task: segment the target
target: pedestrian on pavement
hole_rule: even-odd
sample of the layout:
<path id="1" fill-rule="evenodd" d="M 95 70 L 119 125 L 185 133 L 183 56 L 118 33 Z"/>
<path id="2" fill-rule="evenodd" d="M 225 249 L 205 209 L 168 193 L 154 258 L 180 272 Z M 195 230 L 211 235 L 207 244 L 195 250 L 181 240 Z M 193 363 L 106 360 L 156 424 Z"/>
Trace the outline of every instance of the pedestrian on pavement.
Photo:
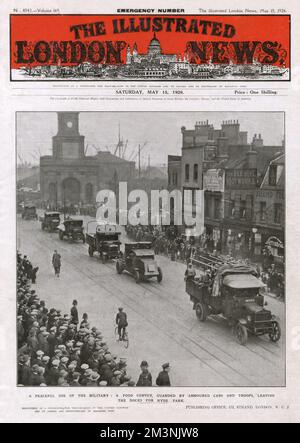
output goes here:
<path id="1" fill-rule="evenodd" d="M 158 376 L 156 380 L 156 384 L 159 386 L 171 386 L 170 381 L 169 374 L 170 368 L 170 364 L 168 363 L 166 363 L 162 365 L 163 370 L 158 374 Z"/>
<path id="2" fill-rule="evenodd" d="M 142 361 L 140 367 L 142 372 L 141 373 L 137 382 L 136 386 L 152 386 L 152 376 L 148 369 L 148 365 L 147 361 Z"/>
<path id="3" fill-rule="evenodd" d="M 78 303 L 77 300 L 73 300 L 71 311 L 71 323 L 77 326 L 79 322 L 79 319 L 77 307 Z"/>
<path id="4" fill-rule="evenodd" d="M 52 263 L 54 268 L 55 274 L 55 276 L 59 277 L 60 276 L 61 260 L 61 255 L 56 251 L 58 250 L 54 250 L 54 253 L 52 259 Z"/>

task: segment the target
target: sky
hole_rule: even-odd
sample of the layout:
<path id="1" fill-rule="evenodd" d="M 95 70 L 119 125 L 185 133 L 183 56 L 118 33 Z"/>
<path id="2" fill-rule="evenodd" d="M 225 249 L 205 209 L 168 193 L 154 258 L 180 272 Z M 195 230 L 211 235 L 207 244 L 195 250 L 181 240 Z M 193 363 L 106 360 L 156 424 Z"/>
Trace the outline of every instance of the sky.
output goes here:
<path id="1" fill-rule="evenodd" d="M 223 120 L 239 120 L 241 131 L 248 131 L 248 144 L 252 141 L 253 135 L 261 133 L 265 145 L 281 145 L 284 134 L 284 114 L 280 112 L 156 112 L 80 112 L 79 117 L 79 124 L 80 134 L 85 136 L 85 146 L 87 146 L 87 155 L 96 155 L 96 148 L 104 152 L 108 149 L 113 153 L 118 140 L 118 131 L 120 126 L 121 138 L 128 141 L 125 158 L 129 156 L 132 152 L 136 152 L 139 144 L 143 145 L 147 142 L 143 148 L 141 158 L 142 166 L 147 164 L 150 155 L 151 165 L 167 165 L 167 155 L 180 155 L 182 138 L 181 133 L 181 127 L 184 126 L 188 129 L 193 129 L 197 121 L 207 120 L 214 125 L 215 129 L 219 129 Z M 17 142 L 18 164 L 22 160 L 38 165 L 38 156 L 43 155 L 52 155 L 52 136 L 57 135 L 57 114 L 53 112 L 17 112 Z"/>

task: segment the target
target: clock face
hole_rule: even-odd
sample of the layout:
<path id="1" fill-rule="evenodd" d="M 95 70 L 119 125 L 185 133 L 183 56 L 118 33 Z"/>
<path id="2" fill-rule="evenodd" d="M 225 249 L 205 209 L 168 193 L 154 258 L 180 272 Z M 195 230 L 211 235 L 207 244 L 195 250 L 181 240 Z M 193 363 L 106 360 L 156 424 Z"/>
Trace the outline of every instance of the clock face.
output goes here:
<path id="1" fill-rule="evenodd" d="M 72 121 L 68 121 L 67 123 L 67 127 L 70 128 L 74 127 L 73 126 L 73 122 Z"/>

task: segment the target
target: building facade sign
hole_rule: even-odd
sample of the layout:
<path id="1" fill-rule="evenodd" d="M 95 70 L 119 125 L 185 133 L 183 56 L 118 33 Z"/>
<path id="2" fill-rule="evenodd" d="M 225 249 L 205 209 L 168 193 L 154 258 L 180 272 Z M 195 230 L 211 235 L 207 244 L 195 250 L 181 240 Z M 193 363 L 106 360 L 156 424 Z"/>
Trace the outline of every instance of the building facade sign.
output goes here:
<path id="1" fill-rule="evenodd" d="M 257 169 L 252 168 L 254 169 L 230 169 L 226 170 L 226 188 L 229 189 L 239 189 L 243 188 L 256 187 L 257 181 Z"/>
<path id="2" fill-rule="evenodd" d="M 224 176 L 224 171 L 220 169 L 210 169 L 203 174 L 203 185 L 204 191 L 219 192 L 224 192 L 224 187 L 225 183 Z"/>

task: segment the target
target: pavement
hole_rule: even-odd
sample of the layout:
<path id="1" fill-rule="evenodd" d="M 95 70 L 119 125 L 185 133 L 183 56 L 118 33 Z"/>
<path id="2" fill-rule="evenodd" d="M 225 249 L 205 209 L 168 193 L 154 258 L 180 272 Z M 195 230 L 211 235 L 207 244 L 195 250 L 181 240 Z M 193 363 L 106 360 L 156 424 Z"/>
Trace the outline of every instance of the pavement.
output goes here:
<path id="1" fill-rule="evenodd" d="M 132 276 L 125 273 L 117 275 L 114 261 L 102 264 L 96 255 L 90 259 L 87 245 L 80 242 L 74 243 L 67 240 L 59 241 L 57 233 L 42 232 L 39 221 L 25 221 L 18 216 L 17 246 L 19 251 L 29 257 L 33 264 L 39 266 L 35 288 L 39 297 L 45 301 L 48 308 L 54 307 L 69 314 L 73 299 L 77 299 L 80 318 L 85 311 L 88 315 L 90 324 L 99 328 L 102 332 L 111 352 L 127 359 L 129 373 L 136 382 L 140 372 L 139 364 L 143 360 L 147 360 L 154 382 L 163 362 L 169 362 L 171 366 L 170 379 L 173 386 L 285 386 L 285 304 L 271 297 L 267 297 L 268 307 L 280 320 L 282 331 L 282 339 L 277 343 L 272 343 L 267 336 L 258 337 L 250 336 L 246 345 L 242 346 L 237 343 L 227 322 L 219 317 L 209 318 L 204 324 L 198 321 L 188 296 L 185 291 L 184 277 L 185 265 L 179 262 L 172 262 L 169 258 L 162 256 L 157 257 L 163 272 L 163 280 L 160 284 L 155 280 L 136 284 Z M 122 342 L 117 342 L 114 334 L 116 313 L 122 305 L 128 316 L 129 349 L 125 349 Z M 61 278 L 55 278 L 51 262 L 54 249 L 58 250 L 62 257 Z M 126 240 L 125 232 L 120 240 Z"/>

